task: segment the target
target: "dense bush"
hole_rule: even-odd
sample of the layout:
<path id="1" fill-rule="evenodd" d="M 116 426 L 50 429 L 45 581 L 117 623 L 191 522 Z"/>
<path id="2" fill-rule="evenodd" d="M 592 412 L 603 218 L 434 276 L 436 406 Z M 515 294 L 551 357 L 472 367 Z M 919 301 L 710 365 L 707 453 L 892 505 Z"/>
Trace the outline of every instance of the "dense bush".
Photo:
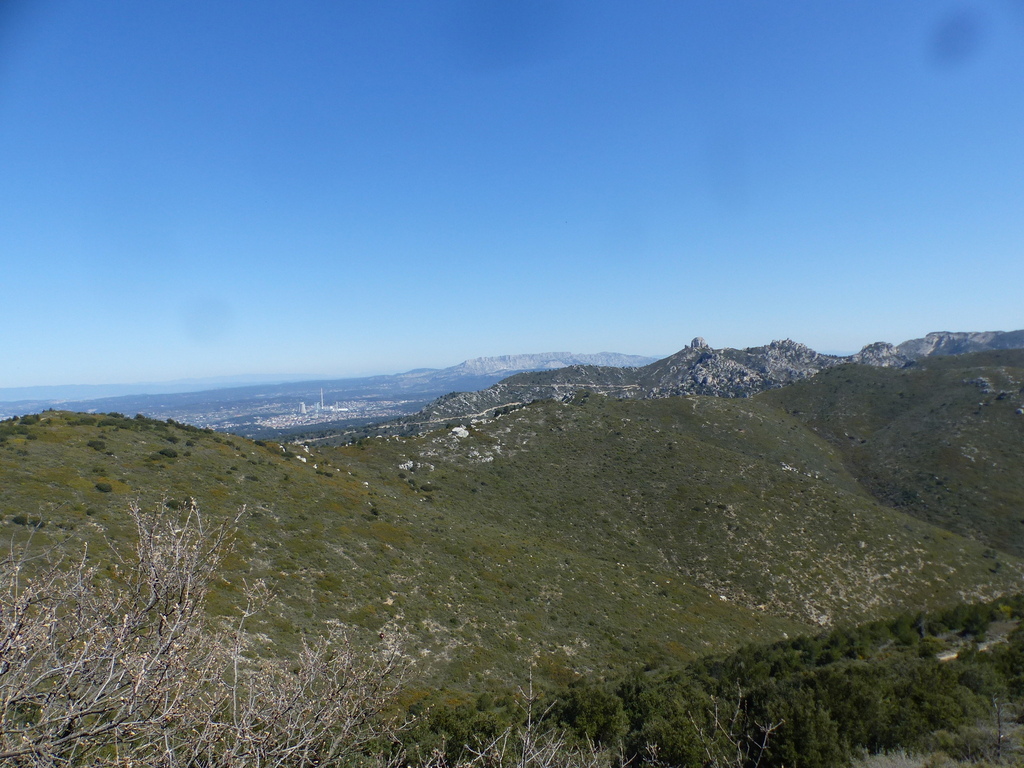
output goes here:
<path id="1" fill-rule="evenodd" d="M 1002 734 L 1009 719 L 1006 702 L 1024 696 L 1024 629 L 1015 629 L 1006 643 L 980 654 L 976 644 L 995 618 L 1021 618 L 1022 601 L 1018 595 L 989 604 L 963 605 L 931 615 L 909 615 L 766 645 L 752 645 L 725 656 L 704 658 L 675 671 L 636 673 L 616 685 L 580 682 L 556 693 L 555 716 L 576 738 L 602 744 L 621 744 L 622 754 L 636 766 L 656 761 L 660 765 L 741 766 L 828 768 L 849 764 L 856 755 L 941 748 L 965 758 L 990 759 L 1007 745 L 991 728 L 994 708 L 999 708 Z M 959 659 L 939 662 L 935 653 L 948 647 L 937 635 L 958 639 Z"/>

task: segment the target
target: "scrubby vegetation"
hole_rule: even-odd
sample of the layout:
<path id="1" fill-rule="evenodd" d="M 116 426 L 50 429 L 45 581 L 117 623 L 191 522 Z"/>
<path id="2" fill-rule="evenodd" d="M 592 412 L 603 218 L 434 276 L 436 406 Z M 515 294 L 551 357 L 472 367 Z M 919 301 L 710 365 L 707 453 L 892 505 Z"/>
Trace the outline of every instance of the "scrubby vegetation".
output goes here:
<path id="1" fill-rule="evenodd" d="M 89 552 L 65 553 L 28 544 L 11 550 L 0 562 L 0 761 L 9 766 L 313 766 L 377 754 L 388 745 L 394 719 L 384 710 L 392 704 L 401 655 L 382 643 L 374 655 L 357 656 L 338 631 L 304 644 L 294 660 L 279 660 L 255 654 L 243 621 L 255 611 L 264 589 L 259 581 L 247 587 L 248 604 L 233 624 L 211 623 L 202 610 L 232 530 L 224 522 L 210 529 L 193 503 L 182 515 L 146 514 L 135 506 L 129 511 L 136 528 L 131 554 L 115 552 L 112 568 L 102 569 L 90 563 Z"/>
<path id="2" fill-rule="evenodd" d="M 845 465 L 867 491 L 882 502 L 915 517 L 986 543 L 995 550 L 1024 555 L 1024 515 L 1020 506 L 1024 493 L 1024 473 L 1019 472 L 1024 448 L 1024 350 L 1005 350 L 927 359 L 914 368 L 901 370 L 849 365 L 826 371 L 810 379 L 760 396 L 763 401 L 781 407 L 840 451 Z"/>
<path id="3" fill-rule="evenodd" d="M 548 723 L 568 745 L 596 747 L 614 754 L 617 762 L 631 765 L 828 767 L 851 765 L 871 756 L 902 755 L 907 766 L 967 764 L 984 765 L 1018 764 L 1022 754 L 1020 716 L 1024 659 L 1024 631 L 1017 625 L 1024 612 L 1024 599 L 1019 596 L 986 604 L 961 605 L 937 614 L 902 615 L 896 618 L 770 644 L 751 644 L 729 655 L 711 655 L 684 666 L 634 672 L 605 679 L 586 678 L 546 691 L 533 706 L 547 706 Z M 444 745 L 450 762 L 458 762 L 497 735 L 524 724 L 511 696 L 485 692 L 473 700 L 436 708 L 412 733 L 412 745 Z"/>
<path id="4" fill-rule="evenodd" d="M 0 564 L 0 761 L 10 765 L 292 766 L 335 765 L 508 766 L 844 766 L 865 755 L 914 752 L 939 759 L 1005 764 L 1022 754 L 1016 718 L 1024 691 L 1024 596 L 899 617 L 697 659 L 687 665 L 579 678 L 566 685 L 495 689 L 457 697 L 402 685 L 401 673 L 413 660 L 408 648 L 385 636 L 372 649 L 356 652 L 338 629 L 304 643 L 293 659 L 274 659 L 247 630 L 247 622 L 264 601 L 264 584 L 248 585 L 246 605 L 229 621 L 211 619 L 202 611 L 233 532 L 229 520 L 211 528 L 191 502 L 179 512 L 129 510 L 136 529 L 131 555 L 116 556 L 115 568 L 100 569 L 85 556 L 39 548 L 35 541 L 14 549 Z"/>
<path id="5" fill-rule="evenodd" d="M 245 505 L 235 548 L 211 594 L 210 611 L 228 616 L 244 602 L 243 580 L 265 579 L 275 593 L 272 609 L 252 619 L 252 628 L 287 654 L 326 622 L 340 621 L 375 634 L 402 626 L 424 655 L 418 668 L 425 683 L 471 689 L 482 681 L 521 683 L 525 660 L 534 656 L 538 680 L 558 682 L 635 663 L 662 665 L 741 645 L 811 631 L 838 621 L 866 620 L 911 606 L 933 608 L 965 599 L 985 599 L 1016 589 L 1024 564 L 1009 554 L 911 518 L 874 500 L 845 466 L 842 453 L 802 426 L 796 417 L 764 402 L 696 397 L 637 402 L 582 395 L 567 403 L 538 403 L 472 428 L 330 449 L 278 445 L 137 417 L 50 412 L 0 423 L 0 519 L 9 535 L 53 543 L 71 536 L 98 551 L 133 534 L 124 510 L 129 501 L 175 509 L 195 495 L 211 519 L 224 519 Z"/>
<path id="6" fill-rule="evenodd" d="M 22 419 L 0 423 L 0 520 L 7 535 L 54 543 L 68 537 L 90 544 L 95 553 L 130 538 L 133 527 L 124 512 L 127 502 L 175 509 L 195 495 L 211 519 L 226 519 L 244 505 L 236 545 L 211 593 L 210 611 L 228 616 L 244 601 L 243 580 L 265 579 L 275 594 L 272 609 L 252 619 L 252 628 L 288 654 L 327 621 L 340 621 L 375 634 L 401 626 L 423 652 L 423 681 L 466 689 L 484 681 L 522 682 L 525 658 L 538 658 L 537 679 L 557 682 L 634 663 L 666 664 L 759 640 L 810 631 L 837 620 L 869 619 L 910 605 L 928 607 L 1015 590 L 1023 566 L 1016 558 L 905 516 L 874 502 L 842 464 L 840 453 L 801 428 L 794 417 L 754 401 L 687 398 L 625 403 L 595 396 L 533 405 L 458 434 L 449 430 L 408 440 L 374 440 L 348 448 L 315 449 L 249 440 L 142 418 L 100 416 L 47 412 L 26 425 Z"/>
<path id="7" fill-rule="evenodd" d="M 693 397 L 621 402 L 585 392 L 412 438 L 374 439 L 335 449 L 257 441 L 138 416 L 49 412 L 0 421 L 0 523 L 6 568 L 4 664 L 6 757 L 43 765 L 159 760 L 152 739 L 191 739 L 209 751 L 190 764 L 243 764 L 254 748 L 237 729 L 245 718 L 269 740 L 272 726 L 235 708 L 243 698 L 262 712 L 272 705 L 255 692 L 304 697 L 335 683 L 332 658 L 378 675 L 383 642 L 400 635 L 411 676 L 374 710 L 383 740 L 340 739 L 336 724 L 323 726 L 335 747 L 310 747 L 310 760 L 326 760 L 336 746 L 360 743 L 342 762 L 399 760 L 421 765 L 845 765 L 868 758 L 901 766 L 957 760 L 1008 760 L 1017 742 L 1015 718 L 1024 690 L 1024 637 L 1016 628 L 1024 563 L 1019 555 L 1024 435 L 1012 388 L 1024 379 L 1016 357 L 937 361 L 914 371 L 837 367 L 810 381 L 748 399 Z M 203 617 L 175 642 L 189 660 L 178 667 L 159 660 L 163 700 L 195 704 L 155 724 L 129 707 L 58 714 L 84 697 L 43 678 L 12 674 L 22 648 L 55 669 L 62 649 L 95 649 L 117 637 L 114 610 L 136 635 L 139 649 L 110 667 L 133 675 L 171 616 Z M 230 550 L 212 547 L 190 607 L 143 608 L 146 530 L 159 531 L 168 547 L 182 531 L 152 525 L 194 513 L 192 497 L 202 499 L 206 531 L 232 530 Z M 30 646 L 16 628 L 18 598 L 49 593 L 24 609 L 52 627 L 80 610 L 85 634 L 38 634 Z M 262 608 L 253 611 L 254 584 L 266 585 Z M 317 655 L 321 635 L 341 650 Z M 82 727 L 96 736 L 61 740 Z"/>

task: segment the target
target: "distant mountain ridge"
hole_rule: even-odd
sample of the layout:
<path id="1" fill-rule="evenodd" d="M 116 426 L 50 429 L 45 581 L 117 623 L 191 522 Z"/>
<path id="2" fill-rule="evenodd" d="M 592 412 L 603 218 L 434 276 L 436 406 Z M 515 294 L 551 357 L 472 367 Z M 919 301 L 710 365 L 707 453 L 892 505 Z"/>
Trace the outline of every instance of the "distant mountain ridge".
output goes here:
<path id="1" fill-rule="evenodd" d="M 0 403 L 23 403 L 34 402 L 73 403 L 127 396 L 176 394 L 259 386 L 272 386 L 281 383 L 313 379 L 312 375 L 298 374 L 286 375 L 253 374 L 245 375 L 180 379 L 167 381 L 126 383 L 122 384 L 67 384 L 0 388 Z"/>
<path id="2" fill-rule="evenodd" d="M 203 390 L 183 390 L 183 382 L 166 382 L 171 391 L 153 392 L 159 385 L 115 385 L 95 388 L 71 386 L 64 387 L 0 389 L 0 418 L 54 408 L 70 408 L 83 411 L 137 413 L 160 419 L 168 418 L 201 426 L 210 426 L 251 436 L 262 433 L 254 421 L 253 414 L 294 412 L 302 402 L 309 403 L 357 400 L 362 403 L 387 401 L 393 409 L 388 416 L 377 416 L 374 421 L 414 411 L 438 396 L 456 390 L 480 390 L 518 372 L 553 369 L 567 365 L 639 366 L 652 362 L 655 358 L 611 352 L 588 354 L 565 352 L 548 352 L 475 358 L 444 369 L 418 369 L 396 374 L 344 379 L 310 378 L 286 381 L 278 377 L 264 383 L 247 382 L 230 386 L 230 379 L 219 380 L 225 385 Z M 366 423 L 367 417 L 348 420 L 357 423 Z M 144 388 L 132 393 L 128 392 L 135 387 Z"/>
<path id="3" fill-rule="evenodd" d="M 531 370 L 552 370 L 575 365 L 586 365 L 616 367 L 638 367 L 652 362 L 653 358 L 643 356 L 604 352 L 593 354 L 579 354 L 568 352 L 550 352 L 552 353 L 524 354 L 474 358 L 445 370 L 460 374 L 482 375 L 507 372 L 511 374 Z"/>
<path id="4" fill-rule="evenodd" d="M 539 400 L 572 398 L 584 390 L 617 398 L 646 399 L 693 394 L 735 398 L 748 396 L 806 379 L 834 366 L 851 363 L 877 367 L 900 368 L 911 366 L 924 357 L 964 352 L 1024 347 L 1024 331 L 967 333 L 938 332 L 897 345 L 884 342 L 871 343 L 853 355 L 844 356 L 821 354 L 803 344 L 788 339 L 746 349 L 715 349 L 699 336 L 676 354 L 637 368 L 582 365 L 572 365 L 554 370 L 516 374 L 482 391 L 450 393 L 432 401 L 421 412 L 347 433 L 341 439 L 374 435 L 408 434 L 430 429 L 449 422 L 483 418 Z M 334 440 L 328 434 L 321 439 Z"/>
<path id="5" fill-rule="evenodd" d="M 0 403 L 75 404 L 128 396 L 182 394 L 197 394 L 223 390 L 246 390 L 315 382 L 319 385 L 328 385 L 340 382 L 352 383 L 393 378 L 401 381 L 455 379 L 460 377 L 501 374 L 506 375 L 529 370 L 547 370 L 574 364 L 618 366 L 624 367 L 644 365 L 656 359 L 652 357 L 608 352 L 581 354 L 569 352 L 548 352 L 473 358 L 443 369 L 423 368 L 400 373 L 361 377 L 328 379 L 309 374 L 276 375 L 262 374 L 182 379 L 171 381 L 101 385 L 56 385 L 0 388 Z"/>
<path id="6" fill-rule="evenodd" d="M 991 332 L 932 332 L 921 338 L 906 341 L 897 346 L 898 351 L 915 359 L 930 356 L 954 355 L 981 351 L 1024 348 L 1024 329 L 1010 332 L 995 331 Z"/>

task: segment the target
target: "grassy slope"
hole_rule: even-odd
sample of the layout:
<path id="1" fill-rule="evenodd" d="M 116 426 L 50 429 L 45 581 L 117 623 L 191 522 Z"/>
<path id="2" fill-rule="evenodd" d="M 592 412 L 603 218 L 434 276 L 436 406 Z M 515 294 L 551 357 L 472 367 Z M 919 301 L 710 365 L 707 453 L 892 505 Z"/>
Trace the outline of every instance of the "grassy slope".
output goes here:
<path id="1" fill-rule="evenodd" d="M 30 529 L 19 517 L 43 521 L 37 540 L 86 539 L 95 558 L 108 558 L 104 537 L 116 545 L 127 536 L 125 509 L 131 499 L 150 505 L 195 496 L 208 516 L 222 518 L 247 505 L 238 541 L 214 596 L 212 611 L 227 615 L 238 602 L 244 579 L 267 578 L 276 599 L 252 627 L 285 648 L 331 619 L 356 624 L 365 640 L 390 626 L 407 632 L 426 678 L 463 686 L 481 677 L 516 678 L 532 656 L 545 676 L 564 681 L 576 671 L 603 671 L 628 663 L 684 658 L 797 631 L 822 621 L 850 621 L 906 606 L 914 608 L 1016 588 L 1022 567 L 1014 557 L 986 558 L 984 547 L 885 508 L 869 497 L 843 466 L 840 451 L 767 402 L 692 397 L 638 402 L 589 397 L 570 404 L 540 403 L 481 426 L 463 439 L 447 431 L 408 440 L 381 440 L 308 454 L 305 464 L 279 446 L 132 419 L 93 419 L 50 411 L 33 425 L 3 425 L 0 452 L 0 516 L 6 536 L 24 537 Z"/>
<path id="2" fill-rule="evenodd" d="M 713 597 L 804 622 L 859 618 L 881 606 L 926 599 L 933 591 L 950 593 L 960 590 L 952 569 L 963 564 L 972 579 L 986 580 L 995 561 L 982 557 L 983 548 L 883 508 L 867 496 L 843 467 L 834 448 L 808 434 L 797 421 L 757 402 L 695 397 L 642 402 L 591 398 L 585 405 L 539 404 L 503 418 L 464 440 L 446 434 L 374 447 L 375 459 L 385 450 L 393 450 L 395 466 L 409 460 L 436 467 L 416 472 L 433 487 L 434 506 L 457 512 L 459 518 L 484 515 L 523 535 L 536 534 L 578 550 L 646 565 L 647 573 L 663 573 L 701 586 Z"/>
<path id="3" fill-rule="evenodd" d="M 1024 404 L 1024 350 L 1009 350 L 925 359 L 917 368 L 898 370 L 848 366 L 827 371 L 812 379 L 762 396 L 763 401 L 781 406 L 839 449 L 848 468 L 876 498 L 918 518 L 988 543 L 992 548 L 1022 557 L 1024 548 L 1024 417 L 1014 412 Z"/>

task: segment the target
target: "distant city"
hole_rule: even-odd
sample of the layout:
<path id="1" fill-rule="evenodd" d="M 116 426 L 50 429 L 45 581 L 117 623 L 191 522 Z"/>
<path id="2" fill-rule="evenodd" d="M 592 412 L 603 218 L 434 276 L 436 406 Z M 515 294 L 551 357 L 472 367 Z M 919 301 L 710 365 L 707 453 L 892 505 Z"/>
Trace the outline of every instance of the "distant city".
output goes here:
<path id="1" fill-rule="evenodd" d="M 325 423 L 329 423 L 354 419 L 386 419 L 409 412 L 409 405 L 421 401 L 397 400 L 378 400 L 352 399 L 326 404 L 324 398 L 324 390 L 320 389 L 320 400 L 309 405 L 302 400 L 295 411 L 253 418 L 253 413 L 244 414 L 250 417 L 250 423 L 256 427 L 279 430 L 286 430 Z M 286 404 L 280 403 L 268 404 L 268 409 L 278 411 Z M 228 429 L 227 423 L 219 425 L 211 423 L 206 425 L 216 429 Z M 237 426 L 237 416 L 230 420 L 231 426 Z"/>
<path id="2" fill-rule="evenodd" d="M 90 413 L 117 412 L 132 416 L 138 412 L 155 419 L 169 419 L 203 428 L 252 436 L 268 437 L 327 423 L 363 423 L 386 420 L 414 412 L 439 392 L 409 393 L 408 397 L 382 392 L 355 395 L 339 391 L 332 403 L 325 402 L 328 394 L 321 390 L 317 400 L 310 402 L 285 393 L 272 391 L 219 391 L 206 393 L 205 397 L 194 394 L 150 395 L 129 396 L 88 401 L 23 401 L 16 403 L 0 403 L 0 419 L 50 409 L 63 410 L 67 409 Z M 307 389 L 303 396 L 311 394 Z"/>
<path id="3" fill-rule="evenodd" d="M 157 419 L 171 419 L 183 423 L 251 437 L 288 439 L 289 434 L 320 425 L 346 427 L 384 421 L 416 412 L 433 399 L 451 392 L 481 390 L 515 373 L 532 370 L 548 370 L 569 365 L 639 366 L 652 362 L 653 358 L 617 353 L 578 354 L 566 352 L 476 358 L 445 369 L 419 369 L 399 374 L 346 379 L 253 384 L 196 391 L 173 390 L 160 393 L 143 393 L 81 398 L 83 392 L 96 392 L 98 388 L 66 387 L 0 390 L 0 419 L 49 409 L 82 411 L 91 413 L 116 412 L 132 416 L 138 413 Z M 112 389 L 128 389 L 129 384 Z"/>
<path id="4" fill-rule="evenodd" d="M 285 432 L 326 423 L 375 421 L 391 419 L 417 410 L 423 404 L 423 400 L 378 400 L 360 399 L 337 401 L 332 404 L 298 402 L 266 402 L 254 407 L 253 402 L 226 403 L 211 411 L 170 414 L 165 416 L 163 410 L 150 408 L 149 412 L 157 418 L 172 418 L 201 427 L 253 436 L 264 434 L 264 430 Z"/>

